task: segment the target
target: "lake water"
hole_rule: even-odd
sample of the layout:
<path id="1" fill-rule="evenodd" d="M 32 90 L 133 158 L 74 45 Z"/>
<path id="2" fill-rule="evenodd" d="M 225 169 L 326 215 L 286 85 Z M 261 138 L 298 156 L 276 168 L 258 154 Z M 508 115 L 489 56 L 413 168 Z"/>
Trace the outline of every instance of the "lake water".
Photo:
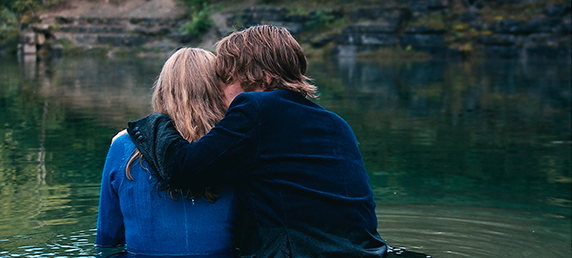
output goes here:
<path id="1" fill-rule="evenodd" d="M 347 120 L 356 133 L 375 194 L 380 234 L 390 245 L 429 254 L 436 258 L 453 257 L 564 257 L 571 258 L 571 148 L 571 61 L 525 62 L 510 60 L 395 62 L 380 62 L 345 60 L 311 60 L 308 72 L 320 89 L 319 104 L 337 113 Z M 0 257 L 87 257 L 95 255 L 94 243 L 101 173 L 110 138 L 128 122 L 150 113 L 150 94 L 152 83 L 160 71 L 164 58 L 148 58 L 102 59 L 85 57 L 45 61 L 0 59 Z"/>

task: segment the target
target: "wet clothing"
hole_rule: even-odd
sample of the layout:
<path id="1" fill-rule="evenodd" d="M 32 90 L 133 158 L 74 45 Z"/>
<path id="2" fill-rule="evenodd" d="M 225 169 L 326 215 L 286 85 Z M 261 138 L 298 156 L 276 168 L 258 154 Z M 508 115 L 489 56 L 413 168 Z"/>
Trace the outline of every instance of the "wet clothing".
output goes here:
<path id="1" fill-rule="evenodd" d="M 227 181 L 234 186 L 237 203 L 237 246 L 241 257 L 384 257 L 388 247 L 378 234 L 373 194 L 355 136 L 347 123 L 337 115 L 328 111 L 297 93 L 286 90 L 241 93 L 233 100 L 223 120 L 199 141 L 189 143 L 179 135 L 168 115 L 155 114 L 128 124 L 129 134 L 150 165 L 169 183 L 182 187 L 203 187 Z"/>
<path id="2" fill-rule="evenodd" d="M 222 258 L 237 257 L 233 254 L 235 244 L 232 232 L 234 225 L 235 214 L 233 205 L 234 193 L 230 187 L 218 188 L 212 191 L 221 196 L 216 202 L 211 203 L 201 198 L 190 200 L 183 198 L 182 193 L 175 194 L 176 200 L 170 199 L 168 191 L 159 191 L 155 183 L 157 179 L 151 176 L 153 170 L 144 170 L 150 166 L 144 161 L 141 167 L 138 159 L 131 165 L 131 174 L 134 180 L 129 180 L 126 175 L 126 164 L 135 151 L 135 146 L 128 135 L 124 135 L 115 140 L 110 147 L 105 164 L 102 179 L 96 239 L 96 247 L 110 247 L 125 246 L 130 254 L 151 255 L 156 257 L 171 256 Z"/>

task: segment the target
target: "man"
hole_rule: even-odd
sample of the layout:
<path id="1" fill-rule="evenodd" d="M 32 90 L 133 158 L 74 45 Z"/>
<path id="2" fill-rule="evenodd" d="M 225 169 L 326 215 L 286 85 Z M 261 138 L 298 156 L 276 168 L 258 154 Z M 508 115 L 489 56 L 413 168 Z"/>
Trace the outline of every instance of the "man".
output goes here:
<path id="1" fill-rule="evenodd" d="M 236 237 L 238 254 L 243 257 L 384 257 L 387 253 L 387 246 L 377 232 L 377 221 L 372 191 L 355 136 L 346 122 L 338 116 L 307 99 L 315 96 L 316 89 L 304 75 L 307 65 L 305 56 L 300 46 L 286 29 L 268 25 L 261 25 L 231 34 L 217 43 L 216 69 L 229 108 L 224 119 L 199 141 L 189 143 L 179 135 L 167 115 L 155 114 L 128 124 L 128 132 L 148 163 L 172 186 L 191 189 L 219 184 L 233 184 L 236 190 L 238 212 Z"/>

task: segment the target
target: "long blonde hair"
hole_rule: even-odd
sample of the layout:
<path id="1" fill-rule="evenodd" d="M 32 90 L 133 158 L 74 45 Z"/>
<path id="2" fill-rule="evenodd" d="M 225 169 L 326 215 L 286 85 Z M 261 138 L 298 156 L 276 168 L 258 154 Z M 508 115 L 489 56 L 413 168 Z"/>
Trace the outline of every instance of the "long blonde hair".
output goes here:
<path id="1" fill-rule="evenodd" d="M 218 80 L 215 73 L 215 55 L 205 50 L 197 48 L 181 48 L 171 55 L 165 63 L 159 76 L 155 82 L 152 102 L 154 112 L 167 114 L 172 118 L 175 126 L 183 138 L 189 141 L 197 141 L 221 120 L 224 116 L 226 109 L 218 84 Z M 216 200 L 217 196 L 211 192 L 209 188 L 192 191 L 188 190 L 184 191 L 185 198 L 196 198 L 202 195 L 211 202 Z M 126 173 L 127 177 L 132 180 L 130 168 L 136 157 L 142 164 L 141 154 L 137 149 L 127 164 Z M 176 199 L 173 194 L 182 190 L 173 188 L 167 185 L 162 187 L 161 190 L 169 189 L 169 194 L 172 199 Z"/>

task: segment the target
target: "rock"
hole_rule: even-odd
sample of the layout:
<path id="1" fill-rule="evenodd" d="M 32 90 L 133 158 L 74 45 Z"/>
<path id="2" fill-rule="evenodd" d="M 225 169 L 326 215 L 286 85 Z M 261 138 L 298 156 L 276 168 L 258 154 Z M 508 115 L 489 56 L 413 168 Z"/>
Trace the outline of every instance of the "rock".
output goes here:
<path id="1" fill-rule="evenodd" d="M 175 41 L 182 44 L 188 43 L 194 38 L 190 35 L 188 35 L 181 33 L 174 33 L 170 35 L 170 39 L 171 38 Z"/>
<path id="2" fill-rule="evenodd" d="M 37 52 L 37 48 L 35 44 L 20 44 L 21 52 L 25 55 L 35 55 Z"/>
<path id="3" fill-rule="evenodd" d="M 482 14 L 473 10 L 469 10 L 461 14 L 459 18 L 460 20 L 460 21 L 468 23 L 475 21 L 478 18 L 482 16 Z"/>
<path id="4" fill-rule="evenodd" d="M 98 44 L 98 38 L 97 34 L 76 34 L 70 37 L 76 43 L 76 45 L 86 45 L 90 47 L 94 45 Z"/>
<path id="5" fill-rule="evenodd" d="M 406 34 L 401 37 L 401 46 L 404 48 L 410 46 L 416 49 L 427 49 L 431 47 L 442 47 L 444 42 L 444 36 L 435 34 Z"/>
<path id="6" fill-rule="evenodd" d="M 519 57 L 519 50 L 516 46 L 512 45 L 514 46 L 484 46 L 483 49 L 484 54 L 486 57 L 497 58 L 514 58 Z"/>
<path id="7" fill-rule="evenodd" d="M 556 59 L 570 56 L 570 36 L 561 36 L 551 33 L 538 33 L 530 35 L 525 43 L 523 48 L 528 59 Z"/>
<path id="8" fill-rule="evenodd" d="M 133 32 L 138 33 L 143 35 L 152 36 L 168 35 L 171 31 L 171 29 L 167 27 L 162 26 L 160 27 L 154 27 L 150 28 L 142 27 L 135 27 L 133 30 Z"/>
<path id="9" fill-rule="evenodd" d="M 57 16 L 56 18 L 55 16 L 55 21 L 61 24 L 72 24 L 74 22 L 74 18 L 72 17 L 67 17 Z"/>
<path id="10" fill-rule="evenodd" d="M 297 34 L 303 32 L 304 30 L 304 24 L 298 22 L 278 21 L 274 21 L 269 23 L 277 26 L 284 27 L 289 31 L 289 32 L 293 34 Z"/>
<path id="11" fill-rule="evenodd" d="M 442 29 L 436 29 L 430 28 L 425 25 L 416 25 L 408 27 L 405 31 L 405 33 L 401 36 L 400 45 L 403 48 L 408 48 L 410 47 L 418 51 L 428 52 L 434 55 L 439 56 L 453 56 L 462 55 L 459 51 L 453 49 L 449 49 L 445 42 L 445 36 L 446 30 Z M 452 53 L 454 52 L 458 52 L 460 53 Z"/>
<path id="12" fill-rule="evenodd" d="M 409 6 L 411 10 L 413 17 L 420 17 L 425 16 L 425 15 L 430 12 L 441 11 L 446 10 L 448 1 L 430 0 L 410 0 L 409 2 Z"/>
<path id="13" fill-rule="evenodd" d="M 228 18 L 226 27 L 244 28 L 261 24 L 271 24 L 284 27 L 289 30 L 292 34 L 298 34 L 313 28 L 321 26 L 336 19 L 341 17 L 341 13 L 336 10 L 322 9 L 312 10 L 306 14 L 292 13 L 287 8 L 259 6 L 249 8 L 236 13 Z"/>
<path id="14" fill-rule="evenodd" d="M 528 26 L 528 30 L 532 33 L 557 31 L 559 29 L 558 26 L 560 23 L 560 19 L 558 18 L 535 18 L 531 20 L 530 20 L 527 25 Z"/>
<path id="15" fill-rule="evenodd" d="M 405 31 L 406 34 L 433 34 L 442 35 L 446 33 L 446 30 L 444 29 L 437 29 L 429 28 L 428 26 L 424 25 L 412 25 L 414 26 L 409 26 Z"/>
<path id="16" fill-rule="evenodd" d="M 62 32 L 69 33 L 85 33 L 87 32 L 87 28 L 83 26 L 69 25 L 67 26 L 63 25 L 58 29 Z"/>
<path id="17" fill-rule="evenodd" d="M 545 7 L 544 10 L 544 14 L 549 17 L 556 18 L 558 18 L 562 16 L 568 11 L 570 11 L 569 6 L 567 10 L 566 8 L 567 7 L 559 3 L 553 3 L 555 4 L 550 4 Z"/>
<path id="18" fill-rule="evenodd" d="M 404 22 L 411 18 L 411 11 L 409 8 L 397 7 L 385 8 L 387 7 L 368 7 L 366 8 L 360 8 L 353 11 L 347 13 L 351 20 L 356 21 L 363 20 L 380 21 L 384 21 L 389 23 L 393 26 L 400 26 Z"/>
<path id="19" fill-rule="evenodd" d="M 214 13 L 211 17 L 213 21 L 213 24 L 217 33 L 219 37 L 223 37 L 228 35 L 232 33 L 234 31 L 232 27 L 228 26 L 227 22 L 232 15 L 231 13 Z M 179 27 L 181 26 L 176 26 Z"/>
<path id="20" fill-rule="evenodd" d="M 541 46 L 537 46 L 535 47 L 526 48 L 525 50 L 527 52 L 525 53 L 528 59 L 560 59 L 564 57 L 568 57 L 569 58 L 571 54 L 570 49 L 563 47 L 556 48 Z"/>
<path id="21" fill-rule="evenodd" d="M 496 33 L 513 34 L 528 34 L 531 32 L 528 27 L 520 21 L 516 19 L 502 19 L 504 20 L 494 21 L 491 26 L 492 31 Z"/>
<path id="22" fill-rule="evenodd" d="M 572 19 L 570 18 L 570 14 L 567 15 L 569 16 L 565 18 L 559 26 L 559 31 L 562 33 L 570 35 L 572 32 Z"/>
<path id="23" fill-rule="evenodd" d="M 295 36 L 317 48 L 328 46 L 335 42 L 334 52 L 341 56 L 352 56 L 359 52 L 397 46 L 428 52 L 439 56 L 456 57 L 472 49 L 480 50 L 488 57 L 515 58 L 570 58 L 571 11 L 571 1 L 539 0 L 473 0 L 463 1 L 439 0 L 377 1 L 369 0 L 347 8 L 317 9 L 301 9 L 294 6 L 290 7 L 254 6 L 241 10 L 232 10 L 225 13 L 215 12 L 212 17 L 214 29 L 210 31 L 208 40 L 214 41 L 213 37 L 223 37 L 238 29 L 260 24 L 272 24 L 285 27 Z M 174 45 L 197 43 L 201 39 L 182 34 L 178 30 L 186 20 L 178 16 L 141 14 L 143 9 L 138 5 L 136 15 L 125 15 L 126 10 L 110 10 L 114 15 L 102 11 L 84 8 L 82 12 L 61 12 L 49 15 L 45 14 L 41 18 L 57 23 L 60 30 L 56 31 L 44 24 L 21 24 L 22 31 L 32 31 L 38 35 L 31 37 L 23 33 L 21 51 L 27 43 L 42 46 L 48 42 L 63 39 L 71 40 L 73 45 L 90 48 L 107 47 L 135 48 L 144 44 L 156 48 L 167 49 Z M 503 19 L 490 22 L 490 17 L 485 17 L 481 8 L 507 8 L 512 5 L 532 4 L 543 12 L 517 19 Z M 433 13 L 443 14 L 443 26 L 429 27 L 425 24 L 410 25 L 412 20 L 424 17 Z M 342 17 L 351 23 L 340 30 L 314 30 L 337 22 Z M 451 30 L 459 22 L 463 23 L 463 29 Z M 146 8 L 146 13 L 153 9 Z"/>
<path id="24" fill-rule="evenodd" d="M 319 48 L 326 46 L 328 43 L 333 42 L 336 38 L 336 36 L 331 34 L 329 35 L 315 35 L 311 37 L 308 41 L 312 46 L 312 47 Z"/>
<path id="25" fill-rule="evenodd" d="M 36 33 L 36 44 L 39 45 L 44 45 L 46 42 L 46 37 L 44 33 Z"/>
<path id="26" fill-rule="evenodd" d="M 365 23 L 349 25 L 343 28 L 342 33 L 357 33 L 378 34 L 391 34 L 396 33 L 399 28 L 396 24 L 392 24 L 386 23 L 382 22 L 384 23 Z"/>
<path id="27" fill-rule="evenodd" d="M 397 37 L 393 34 L 341 34 L 337 40 L 338 44 L 345 45 L 353 45 L 365 47 L 369 46 L 369 48 L 373 47 L 384 46 L 395 46 L 397 42 Z"/>
<path id="28" fill-rule="evenodd" d="M 148 41 L 149 37 L 142 35 L 119 34 L 116 35 L 112 34 L 97 35 L 97 43 L 99 44 L 116 46 L 123 47 L 131 47 L 140 46 L 144 44 L 144 43 Z"/>
<path id="29" fill-rule="evenodd" d="M 471 29 L 472 28 L 473 28 L 478 31 L 485 31 L 489 30 L 489 26 L 486 21 L 482 20 L 476 20 L 469 23 Z"/>
<path id="30" fill-rule="evenodd" d="M 368 49 L 384 46 L 396 46 L 398 41 L 396 33 L 398 27 L 396 27 L 386 23 L 369 23 L 365 24 L 358 24 L 346 26 L 337 38 L 337 43 L 341 45 L 355 45 L 365 47 Z"/>
<path id="31" fill-rule="evenodd" d="M 520 39 L 516 36 L 512 34 L 495 34 L 491 35 L 486 35 L 478 37 L 477 42 L 482 44 L 486 46 L 512 46 L 516 45 L 519 40 Z"/>
<path id="32" fill-rule="evenodd" d="M 30 24 L 29 27 L 30 28 L 35 32 L 37 33 L 41 33 L 46 34 L 50 33 L 50 25 L 48 24 Z"/>
<path id="33" fill-rule="evenodd" d="M 284 8 L 274 7 L 259 6 L 255 6 L 244 10 L 238 13 L 233 17 L 229 18 L 229 26 L 249 27 L 255 25 L 266 23 L 270 23 L 280 21 L 286 21 L 286 17 L 288 13 L 288 10 Z"/>
<path id="34" fill-rule="evenodd" d="M 22 32 L 20 35 L 20 42 L 25 45 L 35 45 L 36 43 L 36 37 L 34 32 Z"/>
<path id="35" fill-rule="evenodd" d="M 570 40 L 569 37 L 563 37 L 556 35 L 548 33 L 540 33 L 536 34 L 533 34 L 528 37 L 525 42 L 524 47 L 526 48 L 534 46 L 543 46 L 553 48 L 557 48 L 566 47 L 566 45 L 570 44 Z"/>

